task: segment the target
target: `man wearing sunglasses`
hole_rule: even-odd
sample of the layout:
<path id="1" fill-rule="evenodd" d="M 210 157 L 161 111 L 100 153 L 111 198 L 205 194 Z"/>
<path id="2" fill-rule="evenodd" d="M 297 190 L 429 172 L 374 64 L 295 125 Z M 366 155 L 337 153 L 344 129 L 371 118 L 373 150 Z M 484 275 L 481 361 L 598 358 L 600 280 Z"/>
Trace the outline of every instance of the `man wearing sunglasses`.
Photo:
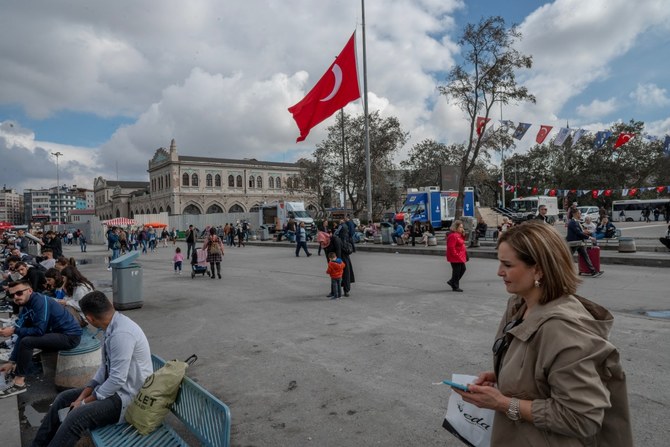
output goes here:
<path id="1" fill-rule="evenodd" d="M 17 338 L 8 362 L 1 366 L 0 371 L 5 372 L 14 371 L 15 376 L 13 385 L 0 393 L 0 398 L 4 398 L 22 393 L 26 391 L 25 377 L 30 368 L 34 348 L 45 350 L 66 350 L 74 348 L 79 344 L 82 333 L 80 325 L 67 310 L 52 298 L 35 292 L 28 281 L 20 280 L 9 283 L 8 288 L 8 294 L 21 309 L 15 325 L 0 330 L 0 336 L 9 337 L 16 334 Z"/>

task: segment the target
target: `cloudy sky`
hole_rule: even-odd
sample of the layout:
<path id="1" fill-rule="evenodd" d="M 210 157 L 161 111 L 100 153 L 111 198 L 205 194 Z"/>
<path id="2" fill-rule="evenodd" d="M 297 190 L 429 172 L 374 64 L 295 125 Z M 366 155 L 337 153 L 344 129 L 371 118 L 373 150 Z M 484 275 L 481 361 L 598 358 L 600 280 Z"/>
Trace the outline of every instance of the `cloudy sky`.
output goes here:
<path id="1" fill-rule="evenodd" d="M 0 17 L 0 183 L 19 189 L 55 185 L 56 165 L 52 152 L 60 151 L 60 182 L 90 187 L 97 175 L 124 180 L 146 180 L 147 161 L 158 147 L 167 147 L 175 137 L 180 154 L 290 161 L 311 153 L 332 120 L 327 120 L 312 131 L 306 141 L 296 144 L 298 130 L 287 108 L 300 100 L 328 68 L 354 30 L 358 30 L 358 58 L 362 77 L 361 4 L 359 0 L 248 0 L 244 2 L 213 0 L 174 1 L 122 0 L 103 2 L 54 0 L 31 2 L 5 2 Z M 649 133 L 660 136 L 670 132 L 670 84 L 667 48 L 670 43 L 670 11 L 665 0 L 574 0 L 501 2 L 496 0 L 370 0 L 366 2 L 369 108 L 399 119 L 412 138 L 398 158 L 398 162 L 415 142 L 430 138 L 447 143 L 464 141 L 468 126 L 459 111 L 437 94 L 436 87 L 461 55 L 456 41 L 464 26 L 491 15 L 502 15 L 508 23 L 518 23 L 523 34 L 520 50 L 533 56 L 534 67 L 519 77 L 537 98 L 537 104 L 505 108 L 504 119 L 534 123 L 525 140 L 543 124 L 598 130 L 616 121 L 643 120 Z M 349 105 L 347 111 L 359 114 L 363 107 L 360 102 Z"/>

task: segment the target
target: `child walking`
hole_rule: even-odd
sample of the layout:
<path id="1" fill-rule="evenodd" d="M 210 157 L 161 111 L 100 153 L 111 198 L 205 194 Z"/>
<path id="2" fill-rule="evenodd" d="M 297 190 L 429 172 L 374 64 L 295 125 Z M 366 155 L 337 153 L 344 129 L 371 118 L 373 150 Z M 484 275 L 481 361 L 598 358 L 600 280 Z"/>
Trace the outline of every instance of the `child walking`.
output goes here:
<path id="1" fill-rule="evenodd" d="M 175 254 L 173 258 L 174 266 L 174 270 L 175 274 L 179 274 L 179 276 L 182 272 L 183 254 L 182 256 L 181 250 L 178 246 L 175 251 Z"/>
<path id="2" fill-rule="evenodd" d="M 340 258 L 339 259 L 334 251 L 328 254 L 329 259 L 328 266 L 326 273 L 330 275 L 331 281 L 331 293 L 327 297 L 331 299 L 339 299 L 342 295 L 342 286 L 341 288 L 343 273 L 345 268 L 345 264 Z"/>

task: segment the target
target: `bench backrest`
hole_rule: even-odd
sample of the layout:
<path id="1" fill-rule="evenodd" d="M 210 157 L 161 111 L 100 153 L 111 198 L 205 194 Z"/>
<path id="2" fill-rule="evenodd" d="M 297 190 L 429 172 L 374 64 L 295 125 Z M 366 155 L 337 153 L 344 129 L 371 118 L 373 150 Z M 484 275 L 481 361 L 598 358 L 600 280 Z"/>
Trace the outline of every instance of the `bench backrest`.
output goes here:
<path id="1" fill-rule="evenodd" d="M 171 408 L 172 413 L 193 433 L 204 446 L 223 447 L 230 447 L 230 412 L 228 407 L 221 401 L 198 384 L 188 377 L 184 377 L 177 399 Z M 152 360 L 154 371 L 163 366 L 166 362 L 156 355 L 152 355 Z"/>

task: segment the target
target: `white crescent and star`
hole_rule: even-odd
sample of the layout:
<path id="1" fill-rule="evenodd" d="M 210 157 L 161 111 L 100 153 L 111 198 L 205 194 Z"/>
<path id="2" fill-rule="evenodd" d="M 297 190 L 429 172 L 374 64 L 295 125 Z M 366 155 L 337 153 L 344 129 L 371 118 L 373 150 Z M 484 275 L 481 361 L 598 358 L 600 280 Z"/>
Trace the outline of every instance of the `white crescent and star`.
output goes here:
<path id="1" fill-rule="evenodd" d="M 341 86 L 342 82 L 342 70 L 336 62 L 331 70 L 334 75 L 335 79 L 335 83 L 332 90 L 329 95 L 319 101 L 323 102 L 331 100 L 337 93 Z"/>

